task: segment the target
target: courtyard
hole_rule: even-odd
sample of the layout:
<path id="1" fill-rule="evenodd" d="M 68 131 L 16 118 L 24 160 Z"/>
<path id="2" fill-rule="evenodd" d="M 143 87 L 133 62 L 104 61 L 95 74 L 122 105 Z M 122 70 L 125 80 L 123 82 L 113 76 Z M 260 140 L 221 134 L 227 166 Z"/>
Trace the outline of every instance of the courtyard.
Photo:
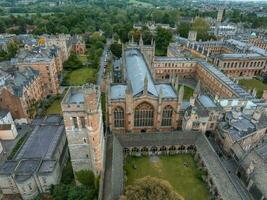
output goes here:
<path id="1" fill-rule="evenodd" d="M 267 90 L 267 84 L 264 83 L 260 80 L 255 79 L 251 79 L 247 80 L 248 79 L 241 79 L 243 80 L 239 80 L 239 84 L 245 88 L 246 89 L 252 89 L 256 88 L 257 92 L 257 97 L 259 97 L 259 99 L 262 95 L 264 90 Z"/>
<path id="2" fill-rule="evenodd" d="M 203 173 L 197 166 L 191 154 L 180 154 L 182 155 L 171 156 L 149 157 L 127 157 L 125 167 L 126 175 L 127 177 L 126 182 L 126 186 L 133 184 L 135 180 L 147 176 L 157 177 L 168 181 L 179 194 L 184 197 L 185 200 L 206 200 L 211 199 L 208 190 L 207 186 L 202 179 Z"/>

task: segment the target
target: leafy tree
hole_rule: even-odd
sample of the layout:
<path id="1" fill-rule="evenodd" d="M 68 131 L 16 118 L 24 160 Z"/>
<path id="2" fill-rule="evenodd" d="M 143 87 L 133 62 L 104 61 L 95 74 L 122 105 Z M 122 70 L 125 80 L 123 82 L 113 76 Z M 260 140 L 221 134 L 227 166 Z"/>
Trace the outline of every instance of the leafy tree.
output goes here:
<path id="1" fill-rule="evenodd" d="M 167 200 L 165 199 L 172 200 L 183 200 L 184 198 L 174 191 L 173 187 L 167 181 L 157 178 L 148 176 L 143 178 L 136 180 L 136 182 L 132 185 L 127 186 L 125 192 L 125 196 L 121 197 L 121 200 Z"/>
<path id="2" fill-rule="evenodd" d="M 76 54 L 72 53 L 71 54 L 68 59 L 68 60 L 63 63 L 64 68 L 68 70 L 72 70 L 82 68 L 83 66 L 83 64 Z"/>
<path id="3" fill-rule="evenodd" d="M 63 170 L 62 175 L 61 183 L 66 184 L 71 184 L 74 180 L 74 176 L 72 166 L 70 161 L 69 160 Z"/>
<path id="4" fill-rule="evenodd" d="M 121 57 L 122 53 L 122 45 L 118 43 L 114 43 L 110 45 L 110 49 L 113 55 L 119 58 Z"/>
<path id="5" fill-rule="evenodd" d="M 96 191 L 92 189 L 89 189 L 83 186 L 78 186 L 76 187 L 71 187 L 69 191 L 68 192 L 68 198 L 66 199 L 71 200 L 95 200 L 97 195 Z"/>
<path id="6" fill-rule="evenodd" d="M 95 181 L 95 176 L 93 172 L 88 170 L 81 170 L 77 172 L 76 171 L 76 175 L 77 179 L 82 185 L 95 189 L 96 182 Z"/>
<path id="7" fill-rule="evenodd" d="M 158 29 L 157 27 L 156 42 L 156 54 L 159 55 L 166 55 L 167 51 L 167 48 L 172 39 L 172 34 L 169 30 L 159 27 Z"/>
<path id="8" fill-rule="evenodd" d="M 183 23 L 180 23 L 177 27 L 177 31 L 180 35 L 182 37 L 186 37 L 186 38 L 188 37 L 188 33 L 189 33 L 191 27 L 189 23 L 181 22 Z"/>
<path id="9" fill-rule="evenodd" d="M 52 185 L 50 189 L 50 193 L 54 199 L 55 200 L 66 200 L 68 197 L 68 192 L 71 186 L 70 185 L 60 184 L 58 185 Z"/>

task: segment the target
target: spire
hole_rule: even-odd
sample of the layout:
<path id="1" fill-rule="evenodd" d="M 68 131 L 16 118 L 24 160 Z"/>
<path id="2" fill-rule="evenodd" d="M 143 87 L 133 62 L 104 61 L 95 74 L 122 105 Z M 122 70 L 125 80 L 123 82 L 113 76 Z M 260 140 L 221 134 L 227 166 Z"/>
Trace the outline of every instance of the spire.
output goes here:
<path id="1" fill-rule="evenodd" d="M 179 81 L 179 77 L 177 75 L 175 82 L 175 86 L 174 86 L 176 91 L 178 91 Z"/>
<path id="2" fill-rule="evenodd" d="M 144 92 L 142 93 L 147 94 L 148 86 L 148 80 L 147 75 L 146 73 L 144 80 Z"/>
<path id="3" fill-rule="evenodd" d="M 178 99 L 179 103 L 182 103 L 183 102 L 184 92 L 184 85 L 181 85 L 180 89 L 179 90 L 179 98 Z"/>
<path id="4" fill-rule="evenodd" d="M 159 97 L 159 103 L 161 103 L 162 102 L 163 92 L 162 88 L 160 88 Z"/>
<path id="5" fill-rule="evenodd" d="M 200 80 L 199 80 L 193 94 L 194 98 L 195 97 L 200 94 Z"/>
<path id="6" fill-rule="evenodd" d="M 139 46 L 143 46 L 143 41 L 142 34 L 140 34 L 139 42 Z"/>
<path id="7" fill-rule="evenodd" d="M 126 94 L 130 95 L 131 93 L 132 95 L 132 89 L 131 82 L 129 79 L 127 82 Z"/>
<path id="8" fill-rule="evenodd" d="M 134 38 L 132 33 L 131 39 L 131 43 L 134 44 Z"/>

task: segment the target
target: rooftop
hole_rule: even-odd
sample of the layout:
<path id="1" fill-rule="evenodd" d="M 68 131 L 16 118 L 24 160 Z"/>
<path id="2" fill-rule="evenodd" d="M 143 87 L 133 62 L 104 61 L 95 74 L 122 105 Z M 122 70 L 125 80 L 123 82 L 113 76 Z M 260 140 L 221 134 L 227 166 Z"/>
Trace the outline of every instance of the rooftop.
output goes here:
<path id="1" fill-rule="evenodd" d="M 132 82 L 131 83 L 133 94 L 134 96 L 138 95 L 142 93 L 144 89 L 144 82 L 146 76 L 147 78 L 147 88 L 148 94 L 155 96 L 158 96 L 158 94 L 151 75 L 143 56 L 138 49 L 126 49 L 125 52 L 126 68 L 127 80 Z"/>
<path id="2" fill-rule="evenodd" d="M 60 117 L 61 119 L 60 121 L 62 121 L 62 117 L 51 116 L 51 118 L 46 118 L 41 125 L 35 127 L 33 131 L 30 136 L 20 150 L 15 159 L 17 160 L 29 158 L 41 158 L 52 159 L 53 157 L 54 152 L 57 146 L 57 145 L 65 131 L 64 126 L 65 125 L 54 123 L 56 124 L 54 124 L 50 122 L 55 122 L 56 119 L 58 122 Z"/>

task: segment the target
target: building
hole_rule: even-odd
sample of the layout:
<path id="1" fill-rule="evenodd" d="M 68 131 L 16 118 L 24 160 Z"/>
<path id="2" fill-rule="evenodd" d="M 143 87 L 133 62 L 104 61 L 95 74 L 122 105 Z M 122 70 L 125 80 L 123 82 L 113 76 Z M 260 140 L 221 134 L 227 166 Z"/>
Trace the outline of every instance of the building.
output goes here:
<path id="1" fill-rule="evenodd" d="M 60 34 L 58 35 L 44 35 L 43 38 L 45 42 L 45 45 L 49 47 L 54 46 L 55 46 L 59 47 L 62 52 L 63 56 L 63 62 L 67 60 L 68 59 L 71 52 L 72 47 L 72 43 L 70 39 L 72 37 L 69 35 L 64 34 Z"/>
<path id="2" fill-rule="evenodd" d="M 77 54 L 84 55 L 86 50 L 86 46 L 84 41 L 83 41 L 82 37 L 75 35 L 77 36 L 73 36 L 71 39 L 72 45 L 72 50 Z"/>
<path id="3" fill-rule="evenodd" d="M 18 71 L 14 72 L 14 75 L 6 80 L 4 85 L 0 86 L 0 109 L 4 109 L 9 111 L 14 119 L 19 123 L 26 123 L 35 116 L 36 111 L 35 107 L 42 99 L 44 97 L 42 87 L 43 89 L 43 84 L 40 76 L 38 72 L 29 67 L 28 68 L 24 68 Z"/>
<path id="4" fill-rule="evenodd" d="M 48 193 L 51 185 L 57 184 L 60 182 L 62 171 L 68 157 L 68 149 L 64 126 L 62 122 L 62 117 L 58 116 L 47 116 L 40 123 L 35 126 L 31 134 L 20 150 L 12 160 L 7 160 L 4 164 L 0 166 L 0 188 L 4 195 L 20 195 L 22 199 L 29 200 L 33 199 L 40 193 Z"/>
<path id="5" fill-rule="evenodd" d="M 265 108 L 257 108 L 250 114 L 244 113 L 240 111 L 233 110 L 225 113 L 223 120 L 218 124 L 218 130 L 217 134 L 218 138 L 218 142 L 222 145 L 225 152 L 229 154 L 232 150 L 232 148 L 235 144 L 239 144 L 242 149 L 247 152 L 255 147 L 263 138 L 266 134 L 267 126 L 267 114 Z"/>
<path id="6" fill-rule="evenodd" d="M 254 46 L 259 48 L 267 50 L 267 41 L 264 37 L 256 36 L 255 37 L 251 37 L 248 42 Z"/>
<path id="7" fill-rule="evenodd" d="M 102 111 L 100 97 L 101 93 L 99 87 L 95 85 L 86 85 L 79 87 L 71 87 L 66 94 L 62 101 L 61 106 L 64 118 L 65 127 L 68 140 L 71 161 L 73 168 L 74 172 L 82 170 L 90 170 L 97 174 L 101 174 L 103 169 L 104 149 L 104 134 L 102 116 Z"/>
<path id="8" fill-rule="evenodd" d="M 179 119 L 179 109 L 180 111 L 183 97 L 183 93 L 178 94 L 178 79 L 173 77 L 172 80 L 172 84 L 167 83 L 157 83 L 154 81 L 148 65 L 144 54 L 142 54 L 140 50 L 130 46 L 123 51 L 123 64 L 122 68 L 123 78 L 123 83 L 110 83 L 108 90 L 107 111 L 108 109 L 108 126 L 112 132 L 143 132 L 168 131 L 177 129 L 177 122 Z"/>
<path id="9" fill-rule="evenodd" d="M 22 69 L 26 67 L 30 67 L 35 70 L 39 72 L 41 78 L 43 89 L 42 87 L 44 98 L 48 95 L 54 95 L 59 93 L 60 87 L 59 79 L 61 70 L 62 70 L 62 60 L 61 63 L 57 63 L 57 56 L 54 55 L 57 53 L 52 50 L 51 52 L 47 49 L 42 49 L 38 48 L 33 51 L 21 51 L 17 56 L 17 57 L 12 60 L 19 69 Z"/>
<path id="10" fill-rule="evenodd" d="M 245 186 L 250 193 L 253 198 L 262 200 L 267 198 L 267 190 L 266 185 L 267 175 L 266 171 L 267 167 L 267 159 L 266 155 L 267 149 L 267 144 L 265 140 L 263 143 L 259 143 L 257 147 L 248 152 L 244 151 L 240 146 L 241 145 L 237 144 L 233 147 L 233 150 L 232 155 L 235 160 L 238 167 L 236 171 L 236 174 L 245 185 Z"/>
<path id="11" fill-rule="evenodd" d="M 16 126 L 11 115 L 9 111 L 4 110 L 0 110 L 0 140 L 11 140 L 15 139 L 18 133 L 17 132 Z"/>
<path id="12" fill-rule="evenodd" d="M 227 75 L 234 77 L 244 76 L 247 78 L 251 78 L 255 76 L 260 75 L 266 71 L 267 61 L 267 54 L 265 50 L 258 47 L 252 45 L 248 43 L 233 39 L 223 40 L 218 41 L 192 42 L 184 38 L 177 37 L 177 42 L 192 52 L 200 57 L 205 58 L 212 62 L 219 68 Z"/>

